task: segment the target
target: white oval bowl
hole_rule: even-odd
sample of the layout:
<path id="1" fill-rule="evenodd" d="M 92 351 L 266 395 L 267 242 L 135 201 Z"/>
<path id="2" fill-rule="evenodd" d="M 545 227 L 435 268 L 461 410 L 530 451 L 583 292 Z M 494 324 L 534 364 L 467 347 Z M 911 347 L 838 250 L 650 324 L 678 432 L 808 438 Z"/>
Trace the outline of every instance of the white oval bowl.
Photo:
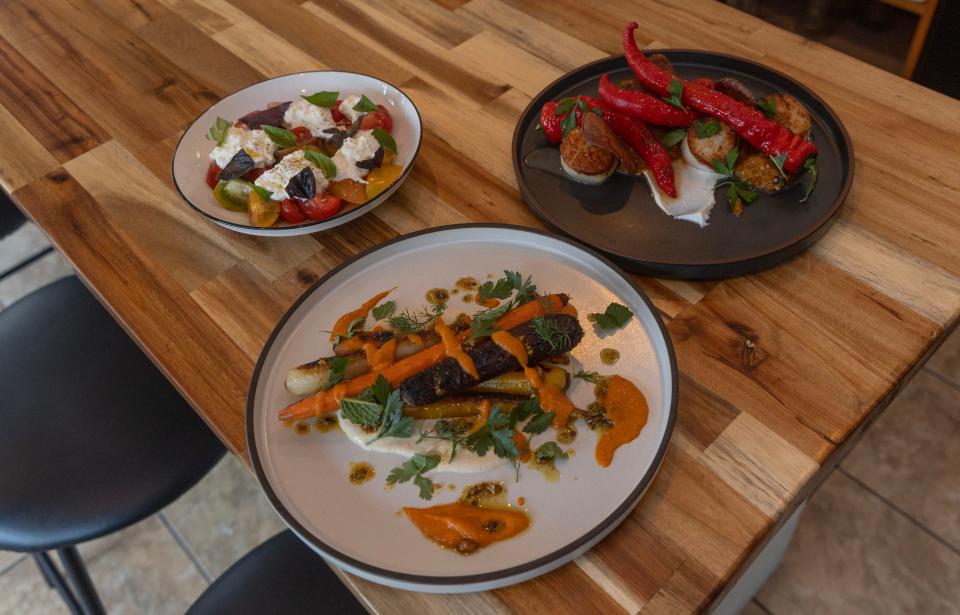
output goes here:
<path id="1" fill-rule="evenodd" d="M 239 90 L 213 105 L 194 120 L 181 137 L 172 159 L 172 172 L 174 183 L 184 200 L 205 217 L 226 228 L 247 234 L 265 236 L 290 236 L 308 234 L 336 227 L 367 213 L 386 200 L 405 180 L 419 152 L 422 135 L 422 124 L 419 112 L 409 97 L 398 88 L 379 79 L 363 74 L 339 71 L 314 71 L 286 75 L 266 80 Z M 376 104 L 383 104 L 390 112 L 394 123 L 392 135 L 397 143 L 398 153 L 394 161 L 403 168 L 399 178 L 375 198 L 325 220 L 292 224 L 282 221 L 269 228 L 251 226 L 248 213 L 228 210 L 218 204 L 205 180 L 210 161 L 208 155 L 215 145 L 205 137 L 218 115 L 232 122 L 249 112 L 264 108 L 271 102 L 294 100 L 301 95 L 308 95 L 319 91 L 332 91 L 365 95 Z"/>
<path id="2" fill-rule="evenodd" d="M 662 462 L 676 416 L 678 377 L 672 346 L 658 315 L 643 293 L 617 268 L 601 256 L 566 239 L 529 229 L 499 225 L 462 225 L 428 230 L 389 241 L 351 260 L 326 275 L 290 308 L 266 343 L 252 378 L 247 403 L 247 443 L 259 483 L 281 517 L 308 545 L 340 567 L 371 581 L 410 590 L 449 593 L 492 589 L 533 578 L 578 557 L 612 531 L 638 503 Z M 441 489 L 429 504 L 418 498 L 417 488 L 405 483 L 385 490 L 385 476 L 406 459 L 398 455 L 362 450 L 338 431 L 300 435 L 277 419 L 278 410 L 297 400 L 283 386 L 287 369 L 333 353 L 325 334 L 332 320 L 383 289 L 398 286 L 389 296 L 403 309 L 423 306 L 425 292 L 436 286 L 449 288 L 463 275 L 486 281 L 488 273 L 498 277 L 505 268 L 531 275 L 542 292 L 567 292 L 579 311 L 585 337 L 573 351 L 570 368 L 622 374 L 640 386 L 649 404 L 649 420 L 638 438 L 618 450 L 610 467 L 601 469 L 594 460 L 596 435 L 580 421 L 578 438 L 571 446 L 577 453 L 558 467 L 563 477 L 554 484 L 526 465 L 518 483 L 510 465 L 472 475 L 435 470 L 428 475 L 436 482 L 456 484 L 456 491 Z M 511 503 L 523 496 L 533 524 L 524 533 L 465 557 L 435 546 L 399 510 L 404 506 L 426 506 L 456 501 L 463 486 L 488 479 L 504 482 Z M 627 305 L 636 315 L 624 327 L 612 333 L 598 333 L 585 317 L 588 312 L 602 312 L 612 300 Z M 593 384 L 575 378 L 568 392 L 572 401 L 581 409 L 593 401 Z M 375 467 L 375 478 L 357 487 L 348 480 L 350 462 L 366 461 Z M 478 306 L 462 301 L 462 293 L 451 297 L 447 314 L 475 312 Z M 614 367 L 603 366 L 598 355 L 604 346 L 618 349 L 623 356 Z M 552 429 L 533 440 L 535 446 L 553 438 Z"/>

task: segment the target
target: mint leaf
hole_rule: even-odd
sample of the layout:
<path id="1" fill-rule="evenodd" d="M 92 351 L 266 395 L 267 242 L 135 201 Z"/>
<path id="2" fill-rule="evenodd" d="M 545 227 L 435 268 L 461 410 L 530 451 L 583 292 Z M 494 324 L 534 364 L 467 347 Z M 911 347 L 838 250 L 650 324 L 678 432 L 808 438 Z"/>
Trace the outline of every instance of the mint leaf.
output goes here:
<path id="1" fill-rule="evenodd" d="M 215 142 L 217 146 L 222 146 L 231 125 L 230 122 L 221 117 L 217 116 L 214 124 L 208 131 L 206 137 L 207 139 Z"/>
<path id="2" fill-rule="evenodd" d="M 272 196 L 272 192 L 253 183 L 252 188 L 253 190 L 261 200 L 267 203 L 271 200 Z"/>
<path id="3" fill-rule="evenodd" d="M 396 312 L 396 302 L 391 300 L 376 306 L 373 308 L 372 312 L 374 319 L 378 321 L 390 318 Z"/>
<path id="4" fill-rule="evenodd" d="M 352 108 L 355 111 L 367 113 L 379 110 L 377 107 L 366 95 L 362 95 L 360 99 Z"/>
<path id="5" fill-rule="evenodd" d="M 332 108 L 336 103 L 339 96 L 339 92 L 320 91 L 308 96 L 301 96 L 302 98 L 315 105 L 326 108 Z"/>
<path id="6" fill-rule="evenodd" d="M 633 314 L 630 309 L 623 305 L 618 303 L 610 303 L 607 307 L 604 313 L 594 313 L 588 314 L 588 320 L 595 322 L 600 329 L 614 329 L 623 326 L 632 318 Z"/>
<path id="7" fill-rule="evenodd" d="M 347 357 L 338 357 L 333 358 L 328 361 L 328 365 L 330 369 L 330 373 L 326 385 L 322 387 L 322 390 L 328 390 L 342 380 L 344 376 L 345 370 L 350 361 Z"/>
<path id="8" fill-rule="evenodd" d="M 351 398 L 346 398 L 341 401 L 340 407 L 343 417 L 355 424 L 361 425 L 365 427 L 374 427 L 379 420 L 382 412 L 381 406 L 377 403 Z"/>
<path id="9" fill-rule="evenodd" d="M 533 417 L 523 428 L 524 433 L 539 434 L 546 430 L 551 424 L 555 416 L 555 412 L 544 412 Z"/>
<path id="10" fill-rule="evenodd" d="M 711 119 L 706 121 L 696 120 L 693 123 L 695 133 L 698 138 L 708 138 L 714 136 L 720 131 L 721 127 L 718 121 Z"/>
<path id="11" fill-rule="evenodd" d="M 663 97 L 664 101 L 673 106 L 685 111 L 682 101 L 683 84 L 681 80 L 677 79 L 672 79 L 668 88 L 669 97 Z"/>
<path id="12" fill-rule="evenodd" d="M 681 142 L 687 135 L 687 130 L 683 128 L 677 128 L 666 133 L 661 140 L 664 147 L 669 148 Z"/>
<path id="13" fill-rule="evenodd" d="M 261 125 L 261 128 L 276 145 L 283 148 L 293 147 L 296 143 L 296 136 L 290 131 L 283 128 L 267 125 Z"/>
<path id="14" fill-rule="evenodd" d="M 304 155 L 305 159 L 317 166 L 323 173 L 327 179 L 332 179 L 336 176 L 337 172 L 336 166 L 332 159 L 320 152 L 312 149 L 304 149 Z"/>
<path id="15" fill-rule="evenodd" d="M 394 390 L 389 393 L 383 405 L 382 423 L 380 431 L 375 437 L 368 441 L 368 444 L 382 438 L 391 437 L 395 437 L 399 438 L 410 437 L 413 433 L 413 418 L 403 414 L 403 407 L 399 390 Z M 383 377 L 381 374 L 378 380 Z"/>
<path id="16" fill-rule="evenodd" d="M 372 133 L 383 149 L 397 155 L 398 151 L 397 146 L 395 141 L 391 134 L 379 127 L 372 129 Z"/>

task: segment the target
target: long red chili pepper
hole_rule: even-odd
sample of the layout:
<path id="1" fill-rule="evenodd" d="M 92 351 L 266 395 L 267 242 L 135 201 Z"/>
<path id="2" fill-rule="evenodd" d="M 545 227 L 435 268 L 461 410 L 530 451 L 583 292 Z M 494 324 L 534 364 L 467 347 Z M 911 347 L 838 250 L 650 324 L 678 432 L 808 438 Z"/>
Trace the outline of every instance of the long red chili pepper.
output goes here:
<path id="1" fill-rule="evenodd" d="M 600 98 L 604 105 L 611 109 L 649 123 L 662 126 L 677 127 L 685 127 L 690 125 L 697 116 L 693 113 L 673 106 L 661 99 L 646 93 L 632 90 L 622 89 L 609 80 L 608 75 L 604 74 L 600 79 L 598 89 Z"/>
<path id="2" fill-rule="evenodd" d="M 677 194 L 673 164 L 668 153 L 660 141 L 656 138 L 642 121 L 617 112 L 605 107 L 603 117 L 610 128 L 642 157 L 650 168 L 659 187 L 672 198 L 676 198 Z"/>
<path id="3" fill-rule="evenodd" d="M 786 156 L 782 163 L 783 168 L 792 174 L 800 170 L 806 160 L 817 153 L 817 149 L 812 143 L 765 116 L 761 112 L 715 90 L 704 87 L 700 82 L 680 80 L 683 86 L 681 99 L 683 103 L 705 114 L 721 119 L 730 125 L 734 131 L 749 143 L 771 157 Z M 633 36 L 637 23 L 631 22 L 626 27 L 623 37 L 623 45 L 627 62 L 643 85 L 661 95 L 668 95 L 671 82 L 678 78 L 655 64 L 640 51 Z"/>
<path id="4" fill-rule="evenodd" d="M 577 98 L 585 103 L 588 109 L 600 108 L 600 101 L 590 96 L 583 95 L 578 97 L 569 97 L 559 101 L 552 101 L 545 103 L 541 109 L 540 118 L 540 124 L 548 140 L 553 144 L 558 144 L 562 140 L 563 132 L 563 123 L 571 111 L 576 111 L 576 126 L 582 125 L 582 110 L 576 102 Z M 563 101 L 572 100 L 572 105 L 569 111 L 557 114 L 558 108 Z"/>

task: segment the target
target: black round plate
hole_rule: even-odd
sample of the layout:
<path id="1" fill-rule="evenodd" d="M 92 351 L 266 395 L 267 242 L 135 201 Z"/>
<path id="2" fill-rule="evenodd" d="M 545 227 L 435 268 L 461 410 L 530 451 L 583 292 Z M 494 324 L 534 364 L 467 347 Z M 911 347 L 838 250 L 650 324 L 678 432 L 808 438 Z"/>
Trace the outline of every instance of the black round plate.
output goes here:
<path id="1" fill-rule="evenodd" d="M 738 78 L 758 97 L 782 90 L 795 96 L 807 107 L 813 118 L 813 138 L 818 150 L 819 185 L 805 204 L 798 204 L 803 189 L 799 184 L 777 195 L 762 195 L 737 219 L 728 207 L 723 188 L 717 190 L 717 201 L 706 227 L 675 219 L 659 210 L 644 179 L 617 174 L 601 186 L 585 186 L 523 164 L 528 153 L 550 145 L 538 127 L 540 107 L 548 101 L 581 94 L 595 96 L 599 77 L 608 72 L 613 81 L 633 76 L 623 56 L 610 57 L 573 70 L 544 89 L 522 113 L 513 137 L 513 161 L 521 193 L 530 209 L 547 224 L 598 249 L 628 269 L 643 274 L 680 278 L 717 278 L 741 275 L 767 268 L 793 256 L 810 246 L 826 232 L 849 191 L 854 171 L 853 149 L 848 136 L 837 116 L 816 94 L 782 73 L 742 58 L 708 52 L 687 50 L 658 50 L 669 58 L 676 72 L 684 78 L 708 77 L 715 80 L 727 75 Z"/>

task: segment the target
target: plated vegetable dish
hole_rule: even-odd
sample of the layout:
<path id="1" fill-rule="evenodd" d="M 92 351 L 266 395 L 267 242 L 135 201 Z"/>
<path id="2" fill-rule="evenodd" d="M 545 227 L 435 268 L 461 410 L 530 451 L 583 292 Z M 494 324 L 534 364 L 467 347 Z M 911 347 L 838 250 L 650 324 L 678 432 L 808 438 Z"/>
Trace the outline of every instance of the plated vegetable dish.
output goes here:
<path id="1" fill-rule="evenodd" d="M 218 117 L 206 135 L 215 145 L 209 155 L 211 161 L 205 178 L 219 204 L 230 211 L 247 211 L 253 226 L 265 228 L 283 222 L 298 224 L 309 220 L 322 221 L 375 197 L 400 178 L 402 167 L 392 162 L 399 151 L 392 134 L 393 120 L 388 109 L 363 95 L 350 94 L 342 97 L 340 92 L 320 91 L 293 101 L 272 103 L 265 109 L 250 112 L 234 122 Z"/>
<path id="2" fill-rule="evenodd" d="M 506 270 L 501 277 L 480 283 L 475 277 L 462 277 L 448 288 L 428 289 L 424 307 L 403 309 L 388 297 L 395 289 L 382 291 L 333 321 L 329 332 L 334 354 L 288 370 L 285 384 L 289 392 L 303 398 L 280 410 L 278 417 L 302 431 L 328 431 L 334 425 L 361 450 L 393 454 L 405 458 L 384 477 L 387 486 L 411 483 L 425 501 L 447 491 L 430 476 L 435 470 L 470 475 L 508 466 L 518 482 L 527 469 L 539 472 L 549 481 L 559 480 L 563 464 L 575 451 L 579 421 L 598 433 L 593 458 L 600 467 L 610 467 L 619 448 L 637 439 L 647 422 L 648 408 L 644 393 L 627 378 L 573 368 L 570 354 L 592 330 L 614 335 L 634 317 L 629 308 L 616 302 L 586 317 L 587 330 L 570 298 L 562 293 L 540 294 L 532 277 Z M 509 503 L 504 482 L 481 481 L 466 486 L 456 501 L 428 507 L 406 507 L 401 511 L 422 533 L 438 545 L 464 555 L 523 532 L 532 521 L 522 499 Z M 578 409 L 567 395 L 572 386 L 593 387 L 595 401 L 585 409 Z M 373 479 L 376 471 L 368 463 L 353 464 L 345 479 L 361 485 Z M 474 313 L 448 317 L 453 298 L 477 309 Z M 620 356 L 614 349 L 603 349 L 596 361 L 612 366 Z"/>
<path id="3" fill-rule="evenodd" d="M 715 203 L 715 189 L 721 187 L 733 213 L 739 217 L 747 206 L 757 201 L 761 193 L 774 194 L 805 183 L 798 201 L 804 203 L 817 185 L 817 149 L 813 142 L 811 114 L 797 98 L 783 91 L 758 98 L 735 77 L 683 79 L 675 73 L 668 59 L 661 54 L 644 55 L 633 37 L 638 24 L 630 22 L 622 34 L 625 59 L 633 73 L 630 78 L 614 81 L 606 74 L 600 77 L 596 96 L 582 95 L 545 103 L 541 109 L 539 127 L 550 143 L 559 146 L 559 173 L 567 179 L 587 185 L 603 184 L 616 172 L 645 177 L 659 208 L 672 217 L 705 226 Z"/>

